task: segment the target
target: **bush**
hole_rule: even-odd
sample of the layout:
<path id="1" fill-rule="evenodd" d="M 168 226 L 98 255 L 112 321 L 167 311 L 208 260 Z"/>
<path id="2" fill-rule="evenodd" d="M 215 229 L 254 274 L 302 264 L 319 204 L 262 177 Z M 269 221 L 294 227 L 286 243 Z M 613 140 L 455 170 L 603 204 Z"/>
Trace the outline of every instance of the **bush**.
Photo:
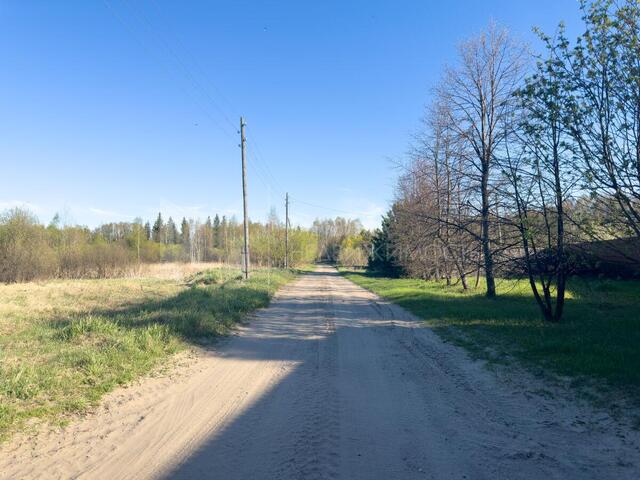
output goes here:
<path id="1" fill-rule="evenodd" d="M 27 281 L 53 275 L 56 269 L 55 253 L 47 241 L 47 233 L 45 228 L 37 223 L 37 219 L 26 210 L 15 208 L 0 216 L 0 281 L 7 282 Z"/>
<path id="2" fill-rule="evenodd" d="M 134 256 L 124 242 L 107 242 L 99 236 L 93 236 L 88 229 L 79 227 L 67 227 L 60 229 L 55 226 L 45 227 L 39 224 L 35 216 L 26 210 L 15 208 L 0 216 L 0 282 L 20 282 L 52 277 L 63 278 L 100 278 L 120 276 L 128 272 L 134 265 Z"/>
<path id="3" fill-rule="evenodd" d="M 367 265 L 367 256 L 362 248 L 358 247 L 345 247 L 341 248 L 338 256 L 338 261 L 341 266 L 350 267 L 362 267 Z"/>

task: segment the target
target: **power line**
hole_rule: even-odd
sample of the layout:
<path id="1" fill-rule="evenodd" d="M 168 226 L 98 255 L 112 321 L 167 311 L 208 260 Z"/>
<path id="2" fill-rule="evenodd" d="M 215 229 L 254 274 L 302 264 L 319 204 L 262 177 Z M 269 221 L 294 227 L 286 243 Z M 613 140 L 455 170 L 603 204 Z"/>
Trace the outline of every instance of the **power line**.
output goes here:
<path id="1" fill-rule="evenodd" d="M 131 25 L 126 22 L 124 18 L 112 4 L 109 0 L 103 0 L 104 4 L 112 13 L 118 22 L 128 31 L 131 36 L 152 59 L 156 61 L 172 75 L 176 75 L 169 67 L 167 63 L 158 60 L 157 56 L 150 47 L 144 44 Z M 194 102 L 202 111 L 209 120 L 227 136 L 231 138 L 235 137 L 235 132 L 232 130 L 231 132 L 220 123 L 211 113 L 206 105 L 197 97 L 193 95 L 181 86 L 180 87 L 187 96 L 191 98 Z M 191 86 L 194 87 L 194 83 L 192 82 Z"/>
<path id="2" fill-rule="evenodd" d="M 136 18 L 139 22 L 144 21 L 146 31 L 154 37 L 156 46 L 165 51 L 165 56 L 173 58 L 182 71 L 183 75 L 189 82 L 193 90 L 200 93 L 204 98 L 202 99 L 188 94 L 202 110 L 209 120 L 226 135 L 235 136 L 235 127 L 221 105 L 215 100 L 189 67 L 188 63 L 183 60 L 167 39 L 155 29 L 152 23 L 142 10 L 132 7 L 130 3 L 128 12 L 131 18 Z M 252 147 L 247 153 L 252 159 L 246 158 L 254 167 L 259 180 L 267 187 L 280 192 L 284 189 L 270 169 L 267 162 L 262 159 L 258 152 L 257 142 L 252 138 L 248 138 L 246 143 Z M 105 3 L 123 25 L 151 56 L 156 57 L 147 46 L 143 44 L 132 29 L 124 20 L 108 0 L 104 0 Z M 233 130 L 229 130 L 219 123 L 209 110 L 207 103 L 201 100 L 205 99 L 213 108 L 218 111 Z M 205 77 L 207 76 L 192 55 L 193 62 Z M 231 110 L 235 110 L 230 101 L 225 99 L 227 103 L 231 106 Z M 213 83 L 209 82 L 211 86 L 219 92 Z M 178 42 L 181 41 L 175 37 Z"/>
<path id="3" fill-rule="evenodd" d="M 232 133 L 236 128 L 236 127 L 219 103 L 210 94 L 197 78 L 184 60 L 180 56 L 163 35 L 156 30 L 152 23 L 142 10 L 137 8 L 131 3 L 126 0 L 124 1 L 131 6 L 131 11 L 135 10 L 146 25 L 148 30 L 158 38 L 164 48 L 174 59 L 183 71 L 185 75 L 195 88 L 201 92 L 209 101 L 213 106 L 223 117 L 230 127 Z"/>
<path id="4" fill-rule="evenodd" d="M 240 116 L 239 112 L 232 103 L 216 85 L 210 78 L 206 71 L 202 67 L 195 56 L 186 48 L 184 44 L 177 35 L 173 34 L 172 37 L 181 47 L 182 51 L 186 52 L 191 59 L 194 66 L 200 73 L 203 78 L 216 92 L 218 97 L 225 102 L 231 111 L 233 117 L 237 118 Z M 158 15 L 156 16 L 161 16 L 161 12 L 156 2 L 150 3 L 153 5 Z M 233 124 L 233 122 L 227 118 L 228 123 Z"/>
<path id="5" fill-rule="evenodd" d="M 267 175 L 271 180 L 281 191 L 282 194 L 285 190 L 279 182 L 276 175 L 274 175 L 269 167 L 268 162 L 264 161 L 262 157 L 263 157 L 262 153 L 255 139 L 256 138 L 249 138 L 248 141 L 252 148 L 252 150 L 257 160 L 264 164 L 264 167 L 267 173 Z"/>
<path id="6" fill-rule="evenodd" d="M 257 165 L 250 155 L 247 150 L 247 162 L 253 167 L 253 172 L 258 180 L 262 183 L 265 188 L 270 189 L 271 187 L 268 182 L 258 168 Z"/>
<path id="7" fill-rule="evenodd" d="M 191 94 L 181 87 L 186 94 L 192 98 L 210 121 L 226 135 L 233 137 L 236 133 L 236 127 L 221 104 L 211 95 L 207 89 L 194 73 L 188 64 L 166 38 L 155 28 L 147 15 L 140 8 L 125 0 L 123 9 L 136 24 L 144 23 L 144 28 L 153 37 L 155 45 L 165 52 L 165 57 L 173 58 L 173 63 L 177 64 L 180 69 L 194 91 L 200 93 L 200 97 Z M 256 177 L 267 189 L 271 189 L 282 195 L 285 189 L 264 159 L 262 153 L 255 139 L 250 136 L 245 141 L 247 145 L 251 147 L 246 149 L 246 162 L 253 166 Z M 113 13 L 115 17 L 150 56 L 156 60 L 156 56 L 152 50 L 141 41 L 134 29 L 123 18 L 109 0 L 103 0 L 108 9 Z M 358 215 L 368 217 L 375 215 L 370 213 L 348 211 L 306 202 L 290 196 L 289 198 L 300 204 L 319 209 L 350 215 Z M 235 111 L 234 106 L 208 78 L 204 70 L 199 64 L 194 56 L 190 55 L 192 63 L 211 87 L 215 89 L 231 110 Z M 210 107 L 217 111 L 230 127 L 224 125 L 210 112 Z M 182 46 L 182 50 L 188 51 L 177 36 L 173 36 L 174 40 Z M 171 63 L 159 62 L 173 74 L 168 67 Z"/>
<path id="8" fill-rule="evenodd" d="M 289 196 L 290 200 L 293 199 L 297 203 L 324 210 L 332 211 L 349 215 L 354 215 L 370 217 L 378 215 L 369 212 L 348 211 L 320 205 L 315 204 L 307 202 L 291 196 Z"/>

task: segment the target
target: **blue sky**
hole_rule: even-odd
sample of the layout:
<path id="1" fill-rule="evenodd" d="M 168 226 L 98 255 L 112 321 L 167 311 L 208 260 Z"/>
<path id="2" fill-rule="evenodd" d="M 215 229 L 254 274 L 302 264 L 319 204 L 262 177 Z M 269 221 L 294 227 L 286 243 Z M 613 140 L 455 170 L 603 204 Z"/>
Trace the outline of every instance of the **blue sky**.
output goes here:
<path id="1" fill-rule="evenodd" d="M 572 37 L 580 31 L 578 0 L 400 1 L 221 1 L 195 2 L 114 0 L 92 1 L 0 0 L 0 57 L 4 63 L 0 79 L 0 209 L 21 205 L 32 209 L 44 223 L 58 211 L 70 222 L 94 226 L 102 222 L 130 220 L 137 216 L 152 220 L 160 209 L 166 215 L 204 218 L 215 213 L 241 216 L 240 155 L 236 130 L 240 113 L 246 117 L 249 146 L 249 207 L 251 219 L 262 220 L 273 205 L 282 217 L 284 190 L 292 195 L 292 221 L 307 226 L 314 218 L 339 215 L 358 217 L 369 227 L 375 226 L 392 199 L 396 172 L 393 164 L 403 156 L 443 65 L 455 59 L 457 43 L 495 20 L 535 47 L 534 24 L 551 33 L 562 19 Z"/>

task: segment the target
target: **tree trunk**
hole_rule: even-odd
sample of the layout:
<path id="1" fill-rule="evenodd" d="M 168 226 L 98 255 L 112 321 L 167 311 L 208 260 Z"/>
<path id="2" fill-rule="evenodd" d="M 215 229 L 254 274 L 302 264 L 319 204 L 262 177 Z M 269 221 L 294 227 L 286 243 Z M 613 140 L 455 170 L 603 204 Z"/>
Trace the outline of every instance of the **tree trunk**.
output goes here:
<path id="1" fill-rule="evenodd" d="M 492 298 L 496 296 L 494 272 L 493 271 L 493 260 L 490 242 L 490 217 L 488 184 L 489 176 L 489 160 L 485 159 L 482 170 L 481 191 L 482 198 L 481 225 L 481 238 L 484 261 L 486 284 L 486 296 Z"/>

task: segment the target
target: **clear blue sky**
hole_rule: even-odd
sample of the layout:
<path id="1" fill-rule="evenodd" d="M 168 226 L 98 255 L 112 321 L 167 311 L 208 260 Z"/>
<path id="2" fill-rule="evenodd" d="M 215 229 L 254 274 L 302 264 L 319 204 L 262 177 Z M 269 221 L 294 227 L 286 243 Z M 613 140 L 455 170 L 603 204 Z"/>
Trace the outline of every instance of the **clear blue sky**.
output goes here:
<path id="1" fill-rule="evenodd" d="M 292 221 L 306 226 L 317 216 L 351 215 L 374 227 L 392 199 L 395 175 L 393 160 L 401 159 L 444 63 L 454 59 L 456 43 L 495 20 L 532 45 L 538 44 L 530 28 L 535 25 L 552 32 L 562 19 L 573 37 L 580 29 L 578 0 L 320 1 L 219 1 L 195 2 L 119 0 L 97 1 L 0 0 L 0 163 L 0 209 L 20 204 L 29 207 L 46 223 L 57 210 L 71 222 L 94 226 L 102 222 L 153 218 L 160 209 L 166 215 L 204 218 L 210 214 L 241 215 L 241 185 L 237 125 L 240 113 L 246 117 L 251 161 L 249 165 L 250 217 L 262 221 L 272 205 L 283 216 L 283 190 L 292 193 Z M 300 201 L 333 209 L 313 207 Z"/>

